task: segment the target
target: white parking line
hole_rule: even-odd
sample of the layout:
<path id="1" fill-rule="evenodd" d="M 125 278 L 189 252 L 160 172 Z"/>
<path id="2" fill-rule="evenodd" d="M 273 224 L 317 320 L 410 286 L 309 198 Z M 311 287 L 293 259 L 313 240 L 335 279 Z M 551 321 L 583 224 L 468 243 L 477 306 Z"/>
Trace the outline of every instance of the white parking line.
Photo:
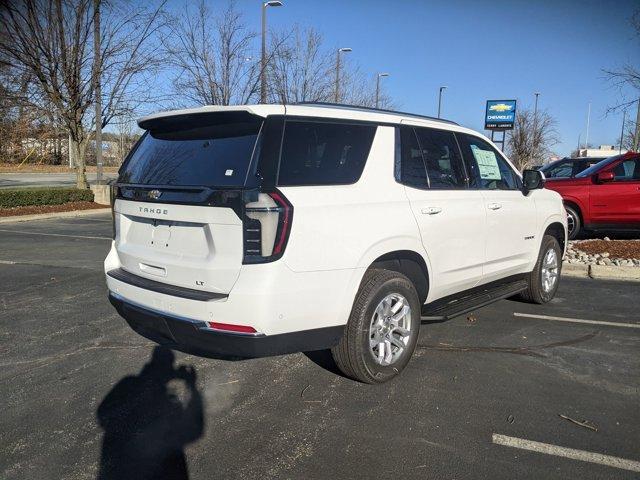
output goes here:
<path id="1" fill-rule="evenodd" d="M 542 453 L 587 462 L 599 464 L 607 466 L 636 472 L 640 472 L 640 462 L 613 456 L 558 446 L 550 444 L 517 438 L 494 433 L 492 437 L 493 443 L 499 445 Z"/>
<path id="2" fill-rule="evenodd" d="M 640 324 L 625 323 L 617 322 L 602 321 L 590 320 L 571 318 L 561 317 L 542 315 L 530 314 L 514 312 L 513 315 L 516 317 L 522 317 L 546 320 L 558 321 L 574 323 L 591 324 L 611 326 L 617 327 L 636 328 L 640 328 Z"/>
<path id="3" fill-rule="evenodd" d="M 112 240 L 112 237 L 94 236 L 70 235 L 66 234 L 45 233 L 37 232 L 33 232 L 23 231 L 4 229 L 0 229 L 0 232 L 5 232 L 19 234 L 31 235 L 46 236 L 65 237 L 87 239 Z"/>

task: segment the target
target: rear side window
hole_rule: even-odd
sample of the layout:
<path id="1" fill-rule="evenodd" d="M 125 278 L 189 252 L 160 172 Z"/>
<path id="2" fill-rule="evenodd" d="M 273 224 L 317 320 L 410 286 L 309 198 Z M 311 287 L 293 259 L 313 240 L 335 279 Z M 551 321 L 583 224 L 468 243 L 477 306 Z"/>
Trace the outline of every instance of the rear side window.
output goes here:
<path id="1" fill-rule="evenodd" d="M 431 189 L 457 189 L 466 188 L 466 177 L 459 149 L 453 132 L 424 128 L 416 128 L 415 130 L 419 141 L 429 181 L 429 185 Z"/>
<path id="2" fill-rule="evenodd" d="M 470 184 L 471 188 L 475 188 L 491 190 L 514 190 L 519 188 L 514 171 L 496 150 L 489 144 L 483 140 L 477 137 L 465 134 L 459 134 L 459 138 L 464 157 L 470 173 Z"/>
<path id="3" fill-rule="evenodd" d="M 177 121 L 169 128 L 165 125 L 162 129 L 148 131 L 122 167 L 119 182 L 127 184 L 186 186 L 244 186 L 262 121 L 260 122 L 211 124 L 206 118 L 197 124 Z"/>
<path id="4" fill-rule="evenodd" d="M 376 130 L 377 125 L 350 124 L 333 122 L 292 121 L 288 119 L 285 124 L 278 179 L 278 184 L 282 186 L 325 185 L 351 184 L 356 182 L 362 174 Z"/>

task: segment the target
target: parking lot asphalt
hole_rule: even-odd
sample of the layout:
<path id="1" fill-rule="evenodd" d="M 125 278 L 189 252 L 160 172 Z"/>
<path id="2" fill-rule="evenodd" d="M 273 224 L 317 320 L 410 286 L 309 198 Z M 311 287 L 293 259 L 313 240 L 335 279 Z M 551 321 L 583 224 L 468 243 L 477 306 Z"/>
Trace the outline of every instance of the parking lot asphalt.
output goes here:
<path id="1" fill-rule="evenodd" d="M 213 360 L 164 351 L 130 330 L 109 304 L 101 265 L 110 245 L 111 225 L 108 213 L 84 217 L 0 225 L 0 479 L 164 478 L 173 472 L 178 478 L 204 479 L 303 478 L 381 478 L 514 479 L 610 479 L 639 478 L 640 451 L 640 284 L 563 278 L 555 301 L 539 307 L 507 299 L 448 322 L 423 325 L 415 356 L 401 376 L 388 384 L 373 386 L 356 383 L 339 375 L 324 352 L 240 361 Z"/>

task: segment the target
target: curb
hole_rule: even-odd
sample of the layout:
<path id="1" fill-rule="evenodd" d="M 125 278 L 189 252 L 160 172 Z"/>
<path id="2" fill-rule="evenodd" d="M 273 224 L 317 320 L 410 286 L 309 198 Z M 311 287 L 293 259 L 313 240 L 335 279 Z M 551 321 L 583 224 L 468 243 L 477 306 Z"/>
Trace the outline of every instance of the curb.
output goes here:
<path id="1" fill-rule="evenodd" d="M 571 277 L 629 281 L 640 281 L 640 267 L 591 265 L 569 264 L 563 263 L 561 275 Z"/>
<path id="2" fill-rule="evenodd" d="M 98 213 L 103 213 L 110 210 L 109 206 L 104 208 L 100 208 L 62 212 L 53 212 L 41 214 L 24 215 L 5 217 L 0 217 L 0 224 L 20 222 L 33 220 L 57 218 L 74 217 L 80 217 L 87 216 Z"/>
<path id="3" fill-rule="evenodd" d="M 562 268 L 561 275 L 573 277 L 589 278 L 589 265 L 571 264 L 563 263 Z"/>
<path id="4" fill-rule="evenodd" d="M 591 265 L 589 273 L 590 277 L 596 279 L 613 279 L 631 281 L 640 281 L 640 267 L 618 266 Z"/>

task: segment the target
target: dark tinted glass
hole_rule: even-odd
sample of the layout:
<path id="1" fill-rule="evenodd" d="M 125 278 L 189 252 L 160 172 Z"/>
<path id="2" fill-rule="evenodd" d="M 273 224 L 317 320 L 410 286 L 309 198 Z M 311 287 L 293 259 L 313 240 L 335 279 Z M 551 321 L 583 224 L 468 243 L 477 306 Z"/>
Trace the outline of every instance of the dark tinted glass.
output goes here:
<path id="1" fill-rule="evenodd" d="M 399 176 L 398 180 L 403 184 L 411 187 L 423 189 L 428 188 L 428 183 L 426 171 L 423 159 L 414 129 L 410 127 L 399 127 L 401 146 L 399 172 Z"/>
<path id="2" fill-rule="evenodd" d="M 180 129 L 177 123 L 173 128 L 147 132 L 120 172 L 119 182 L 135 184 L 191 186 L 244 186 L 261 122 L 232 124 L 195 126 L 191 123 L 188 129 Z"/>
<path id="3" fill-rule="evenodd" d="M 424 128 L 416 128 L 415 130 L 419 141 L 429 180 L 429 187 L 432 189 L 457 189 L 466 187 L 465 178 L 461 157 L 455 137 L 453 132 Z"/>
<path id="4" fill-rule="evenodd" d="M 562 178 L 571 177 L 574 173 L 574 162 L 570 160 L 566 160 L 557 163 L 549 168 L 544 170 L 544 173 L 547 178 Z"/>
<path id="5" fill-rule="evenodd" d="M 620 155 L 617 156 L 609 157 L 593 165 L 576 175 L 576 177 L 581 178 L 587 177 L 592 175 L 603 169 L 605 167 L 618 160 L 622 156 Z"/>
<path id="6" fill-rule="evenodd" d="M 494 148 L 482 139 L 469 135 L 461 134 L 458 136 L 466 163 L 470 171 L 470 184 L 472 188 L 488 189 L 493 190 L 498 189 L 503 190 L 518 189 L 518 183 L 516 179 L 516 175 L 508 164 Z"/>
<path id="7" fill-rule="evenodd" d="M 278 184 L 283 186 L 349 184 L 356 182 L 362 174 L 377 127 L 373 125 L 367 125 L 321 122 L 299 121 L 286 121 L 281 155 Z"/>
<path id="8" fill-rule="evenodd" d="M 615 180 L 619 181 L 640 180 L 640 159 L 632 159 L 621 162 L 617 165 L 613 170 L 615 176 Z"/>

